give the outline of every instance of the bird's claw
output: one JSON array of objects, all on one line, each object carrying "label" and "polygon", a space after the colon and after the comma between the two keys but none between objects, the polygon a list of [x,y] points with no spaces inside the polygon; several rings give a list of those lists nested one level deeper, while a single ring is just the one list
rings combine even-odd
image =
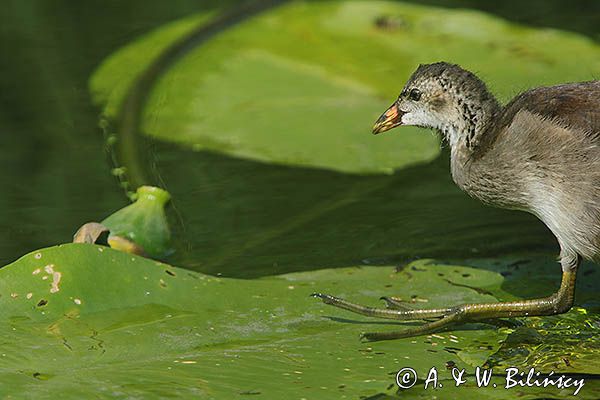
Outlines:
[{"label": "bird's claw", "polygon": [[320,299],[326,304],[333,304],[336,302],[337,298],[333,296],[321,293],[313,293],[309,296],[312,297],[318,298]]}]

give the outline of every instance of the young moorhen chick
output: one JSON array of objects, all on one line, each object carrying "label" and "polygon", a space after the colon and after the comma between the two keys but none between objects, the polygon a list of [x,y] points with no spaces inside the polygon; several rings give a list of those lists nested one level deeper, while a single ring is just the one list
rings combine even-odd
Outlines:
[{"label": "young moorhen chick", "polygon": [[438,309],[410,309],[392,298],[384,298],[389,308],[381,309],[362,306],[325,294],[313,294],[326,303],[364,315],[399,320],[438,319],[416,328],[387,333],[365,333],[362,337],[368,340],[385,340],[430,333],[455,322],[503,317],[552,315],[568,311],[573,304],[576,274],[581,259],[600,259],[600,80],[537,88],[524,92],[502,107],[479,78],[457,65],[440,62],[418,67],[405,86],[396,102],[378,119],[373,129],[374,135],[401,125],[413,125],[437,129],[449,144],[451,152],[451,172],[454,182],[471,196],[491,205],[530,212],[543,221],[557,238],[560,246],[560,261],[562,268],[562,281],[558,292],[540,299],[484,304],[467,304]]}]

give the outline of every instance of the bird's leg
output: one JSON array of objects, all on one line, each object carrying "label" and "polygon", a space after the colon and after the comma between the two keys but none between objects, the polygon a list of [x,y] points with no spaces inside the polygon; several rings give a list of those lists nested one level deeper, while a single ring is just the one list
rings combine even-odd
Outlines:
[{"label": "bird's leg", "polygon": [[[362,338],[370,341],[402,338],[432,333],[446,327],[452,323],[495,318],[530,316],[542,316],[558,314],[568,311],[573,303],[577,268],[580,262],[579,256],[564,252],[561,252],[562,277],[561,286],[557,292],[548,297],[536,299],[506,302],[475,304],[465,304],[449,308],[429,309],[409,309],[400,305],[395,300],[392,304],[401,308],[399,309],[384,309],[362,306],[333,296],[317,293],[312,295],[321,299],[325,303],[363,315],[389,319],[402,320],[441,318],[435,321],[426,323],[418,327],[393,332],[381,333],[365,333],[361,335]],[[389,305],[389,299],[385,299]]]}]

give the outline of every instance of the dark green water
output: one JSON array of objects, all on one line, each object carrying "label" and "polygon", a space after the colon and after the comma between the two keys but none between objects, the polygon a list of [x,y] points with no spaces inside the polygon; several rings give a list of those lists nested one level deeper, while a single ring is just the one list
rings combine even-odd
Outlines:
[{"label": "dark green water", "polygon": [[[398,262],[414,257],[465,258],[529,251],[555,251],[555,240],[541,223],[527,214],[486,208],[459,191],[450,180],[446,153],[432,163],[398,171],[392,176],[366,177],[320,170],[269,165],[205,152],[194,153],[161,143],[150,143],[149,162],[145,167],[157,182],[164,182],[174,199],[170,217],[178,249],[169,262],[198,270],[232,276],[252,277],[302,270],[351,265]],[[5,0],[0,15],[0,47],[3,53],[0,68],[0,264],[5,264],[34,249],[68,241],[82,223],[101,219],[127,203],[124,193],[111,173],[111,166],[98,121],[98,110],[91,105],[86,82],[95,68],[113,51],[162,24],[208,8],[236,2],[179,0],[170,2],[122,1],[33,1]],[[428,1],[423,3],[452,7],[476,7],[521,23],[571,30],[599,39],[600,4],[592,1],[565,2],[553,1],[522,4],[522,2]]]}]

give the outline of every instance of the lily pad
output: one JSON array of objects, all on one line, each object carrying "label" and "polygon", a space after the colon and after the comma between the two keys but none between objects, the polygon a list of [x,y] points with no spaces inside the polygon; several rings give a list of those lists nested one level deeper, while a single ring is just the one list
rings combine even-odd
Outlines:
[{"label": "lily pad", "polygon": [[[384,342],[360,343],[358,332],[400,329],[408,323],[369,319],[327,306],[307,295],[315,291],[330,292],[361,303],[376,305],[379,295],[393,295],[406,299],[409,305],[431,307],[477,301],[497,301],[496,292],[503,296],[504,277],[499,272],[461,266],[436,264],[429,260],[417,261],[400,270],[392,267],[354,267],[289,274],[253,280],[219,278],[189,271],[103,247],[86,244],[70,244],[40,250],[27,255],[0,270],[0,318],[3,334],[0,395],[41,399],[52,398],[59,392],[63,398],[84,398],[93,395],[100,398],[148,398],[201,396],[211,398],[228,398],[252,394],[270,398],[284,398],[292,387],[298,398],[321,398],[395,395],[395,374],[403,367],[414,368],[421,380],[413,390],[401,392],[402,398],[420,398],[429,393],[422,388],[423,379],[432,367],[436,368],[448,394],[470,393],[474,388],[472,372],[476,366],[487,365],[513,328],[491,328],[481,324],[466,324],[436,335]],[[455,389],[447,364],[468,370],[469,384]],[[549,389],[519,389],[521,398],[531,399],[553,392]],[[586,398],[596,398],[598,391],[591,383],[582,394]],[[493,398],[514,398],[511,393],[502,391]],[[564,365],[555,372],[573,372]]]},{"label": "lily pad", "polygon": [[[501,98],[507,99],[520,90],[536,85],[592,78],[600,69],[600,49],[590,40],[577,35],[545,29],[528,29],[479,12],[443,9],[380,1],[348,1],[344,2],[295,2],[275,9],[219,34],[191,51],[161,78],[152,93],[143,116],[142,130],[151,136],[197,149],[209,149],[253,160],[322,168],[354,173],[382,173],[434,158],[440,150],[436,139],[413,128],[404,128],[400,134],[372,138],[369,133],[372,122],[397,95],[406,79],[419,63],[446,60],[479,72]],[[91,81],[92,94],[108,115],[114,117],[130,83],[142,68],[153,60],[151,55],[190,30],[191,18],[174,23],[140,39],[113,55],[97,70]]]},{"label": "lily pad", "polygon": [[[330,398],[332,393],[353,397],[388,392],[396,371],[407,364],[422,374],[433,366],[443,368],[449,358],[466,367],[474,360],[484,360],[497,349],[505,334],[500,331],[478,330],[476,325],[459,327],[453,334],[377,343],[359,343],[358,333],[367,330],[399,329],[397,324],[360,317],[327,307],[308,295],[317,290],[335,293],[357,301],[374,304],[382,294],[399,295],[411,300],[411,295],[418,294],[418,305],[436,306],[463,301],[494,301],[493,297],[467,288],[454,287],[437,275],[448,266],[416,264],[417,272],[397,272],[391,267],[348,268],[293,274],[255,280],[222,279],[184,270],[107,248],[85,244],[71,244],[36,251],[0,270],[0,320],[4,328],[0,391],[4,396],[25,393],[34,398],[51,398],[58,392],[67,397],[94,395],[117,398],[203,395],[213,398],[230,398],[234,395],[260,393],[267,398],[281,398],[293,388],[300,398]],[[502,279],[497,273],[452,266],[449,277],[477,273],[477,284],[497,286]]]},{"label": "lily pad", "polygon": [[98,104],[103,104],[105,114],[109,116],[116,116],[127,91],[139,75],[164,51],[181,36],[188,34],[197,26],[207,21],[213,16],[215,12],[207,12],[196,15],[165,25],[161,29],[144,36],[144,41],[138,41],[134,50],[131,46],[127,46],[117,51],[101,64],[97,73],[92,76],[90,82],[92,88],[93,101]]}]

